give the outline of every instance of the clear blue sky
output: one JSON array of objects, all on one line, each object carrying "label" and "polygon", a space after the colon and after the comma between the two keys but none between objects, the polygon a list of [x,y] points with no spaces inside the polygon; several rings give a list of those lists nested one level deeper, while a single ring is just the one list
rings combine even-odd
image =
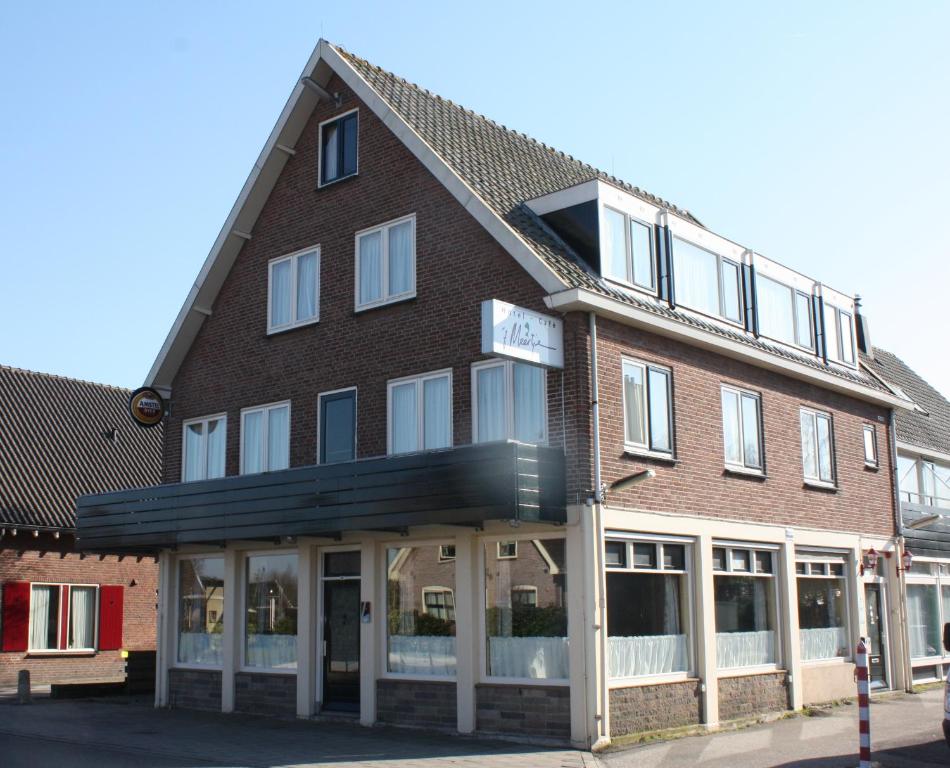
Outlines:
[{"label": "clear blue sky", "polygon": [[436,3],[192,2],[130,3],[116,2],[2,3],[0,12],[0,363],[127,386],[141,383],[312,48],[321,35],[415,82],[692,210],[711,229],[847,292],[862,294],[876,343],[895,351],[946,393],[950,393],[950,358],[946,343],[950,238],[947,212],[950,171],[950,3],[672,3],[524,2]]}]

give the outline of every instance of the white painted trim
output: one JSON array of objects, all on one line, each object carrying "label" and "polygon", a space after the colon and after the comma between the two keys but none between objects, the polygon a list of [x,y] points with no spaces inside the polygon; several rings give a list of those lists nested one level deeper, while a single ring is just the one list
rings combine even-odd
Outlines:
[{"label": "white painted trim", "polygon": [[[764,441],[763,437],[762,398],[761,393],[756,391],[726,383],[720,383],[721,394],[727,392],[737,396],[737,408],[736,415],[738,420],[739,446],[742,457],[742,463],[730,462],[725,453],[725,410],[722,406],[722,395],[720,399],[721,414],[723,423],[723,446],[724,466],[729,471],[752,476],[762,477],[765,473]],[[752,398],[756,401],[757,433],[756,437],[759,455],[760,467],[755,467],[746,463],[745,421],[742,406],[742,397]]]},{"label": "white painted trim", "polygon": [[[354,236],[354,312],[361,312],[383,306],[415,298],[416,294],[417,252],[416,213],[409,214],[356,232]],[[411,287],[406,291],[396,294],[388,294],[389,274],[389,230],[406,222],[410,223],[412,249]],[[380,234],[380,298],[361,303],[360,290],[360,239],[378,233]]]},{"label": "white painted trim", "polygon": [[[263,452],[262,457],[262,468],[260,472],[251,474],[261,474],[272,471],[281,471],[290,467],[290,451],[292,444],[291,436],[292,428],[292,416],[291,399],[243,408],[240,412],[240,438],[239,461],[239,475],[249,474],[244,471],[245,445],[245,416],[258,412],[263,414],[261,434],[261,439]],[[269,422],[268,415],[271,410],[276,410],[287,407],[288,415],[288,466],[272,470],[268,468],[269,460],[268,450],[269,434]]]},{"label": "white painted trim", "polygon": [[[301,327],[319,323],[320,315],[321,259],[321,244],[316,245],[296,251],[292,253],[270,259],[267,268],[268,278],[266,308],[266,319],[267,335],[273,335]],[[290,260],[291,266],[291,273],[290,300],[291,318],[290,322],[279,326],[272,325],[272,283],[273,271],[277,264]],[[316,254],[315,289],[315,316],[301,321],[297,319],[298,264],[300,257],[311,254]]]},{"label": "white painted trim", "polygon": [[922,458],[926,460],[937,461],[941,461],[950,464],[950,453],[941,452],[920,446],[898,440],[896,444],[897,449],[908,454],[905,458],[912,458],[917,459]]},{"label": "white painted trim", "polygon": [[[219,550],[194,552],[169,556],[167,580],[168,598],[167,619],[170,655],[167,659],[168,669],[188,669],[222,671],[224,665],[199,664],[191,662],[180,662],[178,650],[180,631],[180,562],[185,560],[218,559],[222,560],[222,578],[223,600],[227,600],[228,591],[226,561],[226,553]],[[223,627],[222,643],[227,641],[227,628]],[[228,617],[228,612],[224,610],[224,616]]]},{"label": "white painted trim", "polygon": [[[181,482],[196,482],[208,479],[218,479],[208,477],[207,458],[207,426],[209,422],[222,419],[224,430],[223,437],[225,445],[225,469],[223,477],[227,476],[227,412],[222,412],[216,414],[188,419],[182,422],[181,441],[181,463],[180,474]],[[185,477],[185,471],[187,464],[187,456],[186,449],[187,443],[186,436],[188,427],[199,423],[204,425],[201,436],[202,454],[202,477],[189,481]]]},{"label": "white painted trim", "polygon": [[[359,112],[359,108],[357,107],[338,114],[332,117],[322,121],[318,124],[317,141],[317,188],[320,189],[330,186],[340,181],[359,175],[359,131],[360,125]],[[322,133],[325,125],[338,121],[347,116],[354,113],[357,113],[357,136],[356,169],[354,173],[341,176],[324,183],[322,179],[323,147]]]},{"label": "white painted trim", "polygon": [[528,201],[525,204],[536,214],[540,216],[569,207],[587,202],[597,201],[600,195],[599,180],[591,179]]},{"label": "white painted trim", "polygon": [[[300,558],[299,547],[291,549],[268,549],[245,550],[239,553],[238,564],[236,575],[239,582],[240,608],[240,619],[235,625],[237,632],[234,639],[241,646],[235,655],[236,667],[238,672],[256,674],[270,674],[288,676],[298,674],[299,660],[299,600]],[[247,636],[247,610],[248,562],[250,558],[256,556],[268,557],[279,556],[293,556],[297,558],[298,604],[298,633],[294,635],[298,640],[298,654],[294,668],[281,668],[248,666],[246,662]]]},{"label": "white painted trim", "polygon": [[[29,581],[30,593],[27,623],[27,656],[96,655],[99,651],[100,584],[63,582]],[[71,594],[74,587],[91,588],[95,590],[95,602],[93,628],[93,646],[81,648],[59,648],[63,633],[63,597],[62,587],[69,587],[69,600],[66,607],[67,637],[66,641],[68,646],[69,638],[68,627],[72,612]],[[32,638],[32,633],[29,629],[32,625],[33,605],[33,586],[58,587],[57,608],[56,648],[31,648]]]},{"label": "white painted trim", "polygon": [[[623,354],[621,354],[621,385],[624,444],[624,451],[647,457],[655,457],[664,460],[675,460],[675,426],[673,416],[673,373],[669,367]],[[651,448],[652,430],[649,375],[651,369],[667,374],[667,413],[670,447],[669,452]],[[642,371],[644,400],[642,415],[646,442],[642,444],[627,442],[626,435],[626,426],[627,406],[624,367],[628,365],[638,368]]]},{"label": "white painted trim", "polygon": [[542,383],[543,387],[542,400],[542,422],[544,429],[543,438],[536,444],[543,445],[547,444],[549,436],[549,423],[547,373],[548,369],[525,362],[493,358],[487,360],[477,361],[471,364],[470,368],[472,407],[472,427],[473,443],[481,442],[478,433],[478,371],[493,367],[503,367],[505,383],[504,403],[505,413],[505,435],[502,440],[514,441],[514,365],[523,365],[535,367],[542,371]]},{"label": "white painted trim", "polygon": [[[454,401],[453,368],[445,368],[440,370],[387,380],[387,397],[386,406],[387,412],[386,423],[387,455],[403,455],[393,453],[392,389],[401,385],[413,384],[415,388],[416,402],[416,420],[417,436],[416,449],[412,453],[422,452],[432,450],[443,450],[454,446]],[[448,445],[434,448],[428,448],[424,446],[425,430],[424,397],[424,385],[426,381],[434,380],[447,377],[448,383],[448,422],[449,426]]]}]

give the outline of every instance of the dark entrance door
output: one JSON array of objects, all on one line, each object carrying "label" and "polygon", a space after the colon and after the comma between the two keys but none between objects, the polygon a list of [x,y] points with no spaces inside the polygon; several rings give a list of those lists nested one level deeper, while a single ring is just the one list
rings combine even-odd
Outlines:
[{"label": "dark entrance door", "polygon": [[[360,617],[359,552],[325,553],[324,564],[323,597],[323,708],[340,711],[358,711],[360,700]],[[344,576],[341,570],[348,571]]]},{"label": "dark entrance door", "polygon": [[872,688],[888,688],[886,661],[886,644],[885,615],[883,609],[882,585],[878,583],[867,583],[865,587],[865,597],[867,628],[870,643],[868,659],[870,684]]}]

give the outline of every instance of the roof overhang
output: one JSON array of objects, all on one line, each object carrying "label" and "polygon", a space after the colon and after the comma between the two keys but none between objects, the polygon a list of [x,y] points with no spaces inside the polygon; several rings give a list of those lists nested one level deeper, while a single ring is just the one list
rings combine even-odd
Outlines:
[{"label": "roof overhang", "polygon": [[945,462],[950,464],[950,454],[919,445],[897,440],[896,445],[897,450],[916,455],[925,458]]},{"label": "roof overhang", "polygon": [[701,329],[692,327],[676,320],[665,318],[615,299],[587,290],[574,288],[547,296],[546,302],[550,308],[564,312],[571,311],[592,312],[623,324],[639,328],[738,360],[868,402],[894,409],[912,409],[914,404],[889,393],[848,381],[837,376],[785,358],[760,351],[749,346]]}]

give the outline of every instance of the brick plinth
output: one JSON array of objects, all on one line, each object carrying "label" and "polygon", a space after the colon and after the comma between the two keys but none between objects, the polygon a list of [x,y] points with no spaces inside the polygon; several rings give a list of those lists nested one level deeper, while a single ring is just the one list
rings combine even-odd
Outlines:
[{"label": "brick plinth", "polygon": [[297,676],[284,674],[250,673],[240,672],[235,675],[235,711],[253,714],[284,717],[292,717],[296,715]]},{"label": "brick plinth", "polygon": [[454,731],[457,727],[457,699],[456,684],[452,682],[434,681],[377,680],[377,720],[382,723]]},{"label": "brick plinth", "polygon": [[719,679],[719,720],[723,721],[773,712],[780,712],[788,708],[788,689],[785,671],[765,674],[723,678]]},{"label": "brick plinth", "polygon": [[699,724],[702,720],[702,700],[700,694],[700,683],[696,679],[679,682],[611,689],[609,696],[611,737]]},{"label": "brick plinth", "polygon": [[221,711],[222,672],[210,670],[171,669],[168,673],[169,679],[168,694],[169,706],[190,709]]},{"label": "brick plinth", "polygon": [[548,739],[563,742],[570,741],[570,689],[566,686],[529,686],[488,684],[476,686],[476,729],[485,733],[499,733]]}]

